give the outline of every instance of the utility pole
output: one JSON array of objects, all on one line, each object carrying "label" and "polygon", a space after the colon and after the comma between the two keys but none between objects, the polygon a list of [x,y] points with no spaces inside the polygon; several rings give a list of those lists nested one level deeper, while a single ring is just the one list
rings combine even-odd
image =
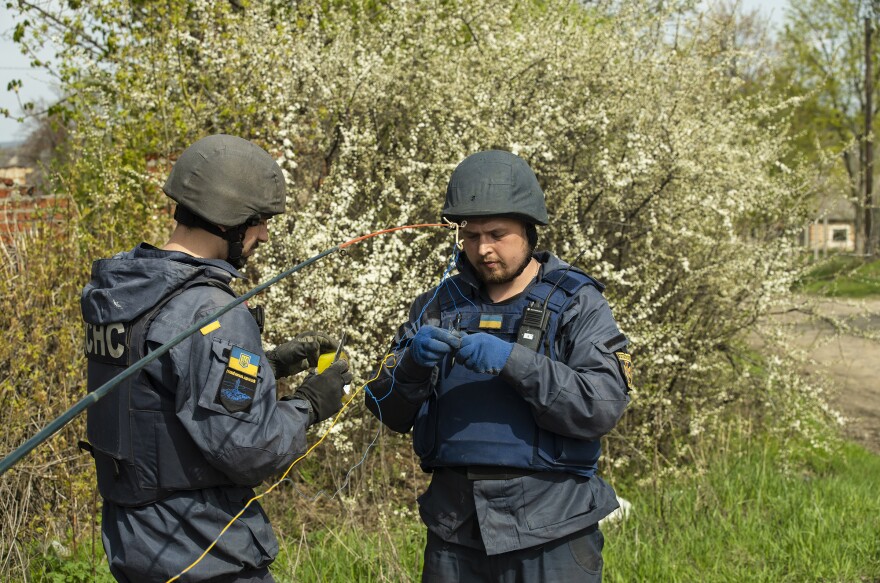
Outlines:
[{"label": "utility pole", "polygon": [[873,86],[873,72],[872,68],[873,58],[870,35],[873,29],[873,23],[878,14],[878,0],[869,0],[867,4],[868,10],[867,16],[868,20],[866,42],[866,65],[868,98],[867,107],[869,118],[868,132],[869,146],[867,153],[871,156],[868,161],[869,177],[868,188],[866,188],[866,216],[870,216],[870,229],[866,231],[868,238],[866,242],[867,255],[872,258],[880,257],[880,206],[873,191],[873,135],[872,122],[874,113],[872,104]]},{"label": "utility pole", "polygon": [[865,29],[865,163],[865,187],[864,210],[865,256],[874,257],[877,251],[877,237],[880,233],[876,227],[873,218],[874,213],[873,194],[873,112],[872,95],[873,91],[872,72],[872,34],[873,2],[864,17]]}]

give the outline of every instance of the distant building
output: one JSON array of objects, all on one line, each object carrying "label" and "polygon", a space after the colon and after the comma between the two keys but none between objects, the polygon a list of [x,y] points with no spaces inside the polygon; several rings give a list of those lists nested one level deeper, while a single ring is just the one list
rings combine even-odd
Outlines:
[{"label": "distant building", "polygon": [[23,185],[28,183],[28,177],[34,173],[34,168],[27,163],[18,153],[16,148],[0,148],[0,181],[5,182],[11,179],[15,185]]},{"label": "distant building", "polygon": [[842,197],[829,197],[820,201],[816,219],[805,229],[806,237],[806,247],[815,253],[831,251],[838,252],[855,252],[855,211],[852,203]]},{"label": "distant building", "polygon": [[6,243],[12,242],[15,234],[33,230],[40,223],[45,224],[46,219],[56,223],[63,220],[62,210],[67,207],[67,201],[50,194],[40,193],[34,183],[37,176],[35,167],[27,160],[19,154],[17,148],[0,148],[0,240]]}]

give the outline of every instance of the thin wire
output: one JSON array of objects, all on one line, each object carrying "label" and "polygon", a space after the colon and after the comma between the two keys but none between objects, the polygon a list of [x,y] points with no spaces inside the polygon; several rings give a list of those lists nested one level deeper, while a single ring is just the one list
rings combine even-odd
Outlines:
[{"label": "thin wire", "polygon": [[343,413],[354,400],[357,395],[371,382],[377,379],[385,362],[389,357],[394,355],[389,354],[384,357],[375,377],[360,386],[352,395],[351,399],[345,402],[323,434],[316,442],[290,464],[281,477],[264,492],[250,498],[244,506],[223,528],[217,536],[194,562],[166,582],[171,583],[177,580],[183,575],[196,566],[214,548],[221,538],[235,521],[242,516],[252,503],[262,498],[271,492],[283,482],[287,480],[288,475],[296,464],[306,457],[324,441],[339,420]]},{"label": "thin wire", "polygon": [[[214,548],[221,538],[236,520],[242,516],[252,503],[259,500],[271,492],[282,483],[289,480],[288,475],[296,464],[306,457],[324,441],[343,413],[361,391],[365,390],[372,396],[368,388],[369,383],[377,380],[390,357],[395,360],[395,372],[396,370],[396,357],[393,352],[385,356],[377,369],[376,375],[358,388],[339,410],[331,423],[320,438],[300,456],[293,461],[278,480],[262,493],[251,497],[244,506],[223,528],[217,536],[195,561],[165,583],[172,583],[196,566]],[[430,227],[441,227],[450,228],[454,225],[439,223],[427,224],[409,225],[382,230],[352,239],[338,246],[340,250],[361,241],[380,235],[406,229]],[[368,452],[378,437],[378,433],[365,451],[363,458],[347,472],[345,481],[342,487],[332,495],[334,496],[345,487],[352,471],[364,461]],[[446,272],[452,269],[449,265]],[[380,423],[382,417],[380,412]]]},{"label": "thin wire", "polygon": [[[429,301],[425,303],[420,312],[407,331],[399,338],[396,347],[392,350],[392,354],[396,354],[408,347],[412,340],[412,337],[420,326],[422,317],[427,309],[435,300],[445,281],[449,280],[448,275],[455,266],[455,258],[457,254],[458,244],[458,239],[456,236],[452,254],[446,268],[441,276],[441,281],[434,289],[434,293]],[[397,359],[395,358],[394,364],[388,368],[392,368],[391,379],[391,383],[387,392],[381,398],[377,398],[367,386],[366,391],[376,403],[378,408],[380,402],[390,395],[396,383]]]},{"label": "thin wire", "polygon": [[28,453],[59,431],[86,409],[105,396],[125,380],[150,363],[166,353],[198,330],[270,286],[330,254],[341,250],[358,242],[383,234],[401,230],[428,227],[452,228],[451,224],[433,223],[429,224],[406,225],[378,231],[352,239],[338,246],[326,250],[258,285],[246,293],[234,299],[225,306],[204,318],[154,350],[102,385],[84,396],[71,407],[0,461],[0,476],[17,463]]},{"label": "thin wire", "polygon": [[438,227],[451,228],[453,225],[442,223],[432,223],[430,224],[418,224],[395,227],[379,231],[352,239],[340,245],[339,244],[339,249],[343,249],[351,245],[381,234],[384,234],[406,229],[410,229],[430,227]]}]

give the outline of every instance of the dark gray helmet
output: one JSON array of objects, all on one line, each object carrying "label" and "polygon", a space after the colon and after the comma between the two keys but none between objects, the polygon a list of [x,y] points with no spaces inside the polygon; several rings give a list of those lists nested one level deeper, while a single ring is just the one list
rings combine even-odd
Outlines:
[{"label": "dark gray helmet", "polygon": [[211,224],[226,227],[236,227],[256,218],[265,218],[282,213],[284,209],[286,192],[285,182],[281,169],[272,157],[263,149],[247,140],[230,135],[218,134],[200,139],[185,150],[175,164],[163,188],[164,192],[177,203]]},{"label": "dark gray helmet", "polygon": [[442,216],[457,222],[471,217],[494,216],[510,216],[532,224],[547,225],[549,220],[546,208],[544,194],[534,173],[525,161],[510,152],[495,150],[489,150],[470,155],[461,162],[453,172],[448,184]]}]

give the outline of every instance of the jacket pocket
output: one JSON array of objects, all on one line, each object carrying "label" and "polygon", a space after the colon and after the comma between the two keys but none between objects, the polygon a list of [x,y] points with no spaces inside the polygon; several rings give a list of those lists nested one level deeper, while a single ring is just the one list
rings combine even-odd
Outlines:
[{"label": "jacket pocket", "polygon": [[[202,386],[198,401],[199,407],[215,412],[233,417],[239,420],[254,423],[258,423],[258,416],[250,412],[258,407],[256,402],[260,397],[262,385],[265,381],[264,367],[269,365],[262,362],[254,382],[250,382],[248,378],[230,367],[231,352],[234,347],[230,342],[216,337],[211,344],[211,359],[205,381]],[[231,408],[224,403],[220,393],[224,390],[229,391],[236,396],[237,407]]]},{"label": "jacket pocket", "polygon": [[537,451],[539,457],[553,465],[560,465],[594,470],[600,454],[600,442],[596,441],[577,440],[558,435],[539,427],[537,438],[538,444]]},{"label": "jacket pocket", "polygon": [[563,473],[542,473],[521,478],[523,491],[523,501],[527,523],[531,530],[543,529],[585,515],[596,508],[596,501],[591,488],[587,485],[589,478]]},{"label": "jacket pocket", "polygon": [[[254,501],[235,522],[246,530],[251,539],[251,545],[244,542],[242,546],[251,550],[251,558],[240,557],[246,566],[253,569],[261,568],[270,564],[278,554],[279,546],[268,518],[258,502]],[[255,495],[252,489],[240,487],[223,489],[230,508],[233,512],[237,508],[241,508]]]}]

